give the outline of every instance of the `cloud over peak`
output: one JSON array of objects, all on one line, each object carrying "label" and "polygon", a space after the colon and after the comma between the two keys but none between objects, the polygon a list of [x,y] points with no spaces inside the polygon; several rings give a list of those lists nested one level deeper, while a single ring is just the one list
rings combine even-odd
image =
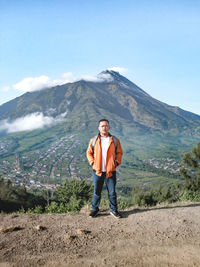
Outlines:
[{"label": "cloud over peak", "polygon": [[122,67],[118,67],[117,66],[109,68],[108,69],[108,70],[118,72],[122,74],[126,73],[128,70],[128,69]]},{"label": "cloud over peak", "polygon": [[[62,74],[59,78],[55,79],[52,79],[46,75],[42,75],[37,77],[27,77],[23,79],[19,82],[13,85],[12,87],[16,90],[24,92],[31,92],[48,88],[59,85],[63,85],[63,84],[75,82],[81,80],[89,81],[94,82],[109,82],[113,80],[112,76],[110,74],[106,73],[101,73],[97,75],[84,75],[80,77],[76,77],[71,73],[73,72],[69,72]],[[116,71],[122,73],[123,73],[127,71],[127,69],[120,67],[114,67],[107,69],[110,70]],[[9,86],[6,86],[0,90],[5,91],[9,91],[11,87]]]},{"label": "cloud over peak", "polygon": [[112,76],[109,74],[101,73],[96,76],[86,75],[88,76],[82,76],[82,80],[94,82],[109,82],[113,80]]}]

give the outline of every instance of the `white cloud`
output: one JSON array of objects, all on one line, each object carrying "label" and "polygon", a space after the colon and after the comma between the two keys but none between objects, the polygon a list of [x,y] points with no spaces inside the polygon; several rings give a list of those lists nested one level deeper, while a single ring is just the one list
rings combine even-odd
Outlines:
[{"label": "white cloud", "polygon": [[71,72],[67,72],[69,73],[64,73],[60,78],[53,80],[52,80],[47,76],[43,75],[38,77],[29,77],[25,78],[21,81],[13,85],[13,88],[20,91],[28,92],[40,90],[44,88],[48,88],[53,86],[60,85],[67,83],[76,81]]},{"label": "white cloud", "polygon": [[[71,71],[66,73],[62,74],[60,78],[56,79],[52,79],[45,75],[43,75],[36,77],[27,77],[25,78],[21,81],[17,83],[12,86],[15,90],[26,92],[38,91],[39,90],[46,88],[52,87],[58,85],[63,85],[63,84],[75,82],[81,80],[96,82],[103,82],[107,81],[108,82],[113,80],[111,75],[106,73],[104,74],[102,73],[96,76],[89,75],[85,75],[78,78],[74,77]],[[109,69],[112,70],[123,72],[127,69],[116,67],[113,67]],[[1,89],[4,91],[8,91],[10,88],[8,85]]]},{"label": "white cloud", "polygon": [[101,74],[96,75],[98,76],[94,76],[88,75],[82,76],[82,79],[86,81],[97,82],[103,82],[107,81],[108,82],[113,80],[112,76],[109,74],[99,73]]},{"label": "white cloud", "polygon": [[35,112],[37,113],[32,113],[24,117],[21,117],[17,119],[14,121],[10,122],[7,120],[0,121],[0,131],[5,131],[8,133],[12,133],[22,131],[26,131],[33,130],[44,127],[45,126],[49,126],[53,124],[55,124],[63,120],[64,118],[67,114],[67,112],[61,114],[55,118],[48,116],[44,116],[43,113]]},{"label": "white cloud", "polygon": [[49,87],[50,80],[49,77],[42,75],[43,76],[35,77],[36,78],[29,77],[25,78],[21,81],[16,84],[13,85],[14,89],[21,91],[26,91],[24,92],[30,91],[28,92],[39,90],[43,89],[41,88]]},{"label": "white cloud", "polygon": [[108,68],[108,70],[112,70],[118,72],[122,74],[126,73],[128,70],[128,69],[121,67],[119,67],[115,66],[115,67]]}]

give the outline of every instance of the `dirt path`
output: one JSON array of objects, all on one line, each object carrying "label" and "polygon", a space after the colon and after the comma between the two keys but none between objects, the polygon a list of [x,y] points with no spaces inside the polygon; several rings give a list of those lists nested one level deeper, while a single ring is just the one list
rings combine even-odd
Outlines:
[{"label": "dirt path", "polygon": [[33,266],[58,267],[71,266],[134,266],[200,266],[200,204],[187,203],[183,204],[165,207],[157,207],[149,209],[138,209],[134,208],[128,211],[122,212],[124,218],[118,220],[109,215],[109,211],[102,211],[98,217],[94,218],[90,218],[87,211],[83,211],[79,214],[69,215],[65,214],[57,215],[0,215],[0,267],[28,267]]}]

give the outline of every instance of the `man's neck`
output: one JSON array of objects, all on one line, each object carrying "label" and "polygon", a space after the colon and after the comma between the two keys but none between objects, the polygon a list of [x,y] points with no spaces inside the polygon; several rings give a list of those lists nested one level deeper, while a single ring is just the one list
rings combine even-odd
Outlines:
[{"label": "man's neck", "polygon": [[109,134],[100,134],[100,136],[105,138],[109,136]]}]

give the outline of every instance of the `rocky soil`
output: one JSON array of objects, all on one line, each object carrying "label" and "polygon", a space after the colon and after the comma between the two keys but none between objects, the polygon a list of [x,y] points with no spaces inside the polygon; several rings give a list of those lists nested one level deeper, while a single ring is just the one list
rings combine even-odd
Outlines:
[{"label": "rocky soil", "polygon": [[123,219],[116,219],[110,215],[108,211],[102,210],[99,216],[95,218],[89,218],[87,209],[82,210],[79,214],[33,215],[9,214],[11,215],[0,215],[0,267],[19,267],[42,266],[47,267],[82,266],[139,266],[200,266],[200,204],[196,203],[183,203],[169,206],[161,206],[150,208],[133,208],[127,211],[122,211]]}]

